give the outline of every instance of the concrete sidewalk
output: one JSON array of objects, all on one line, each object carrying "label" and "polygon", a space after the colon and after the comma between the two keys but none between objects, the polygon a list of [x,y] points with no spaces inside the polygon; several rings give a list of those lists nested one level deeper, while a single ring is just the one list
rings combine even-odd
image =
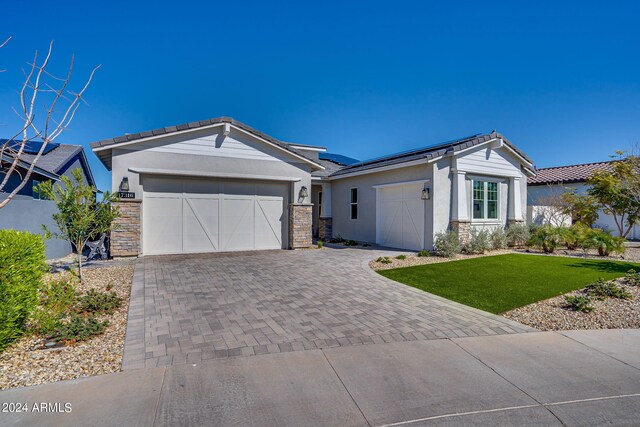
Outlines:
[{"label": "concrete sidewalk", "polygon": [[[29,413],[0,413],[0,425],[138,426],[213,425],[299,426],[316,425],[354,426],[519,425],[637,425],[640,418],[640,330],[618,331],[580,331],[560,333],[549,332],[376,344],[214,360],[200,363],[130,371],[97,377],[0,392],[0,402],[28,403]],[[33,403],[71,403],[72,411],[68,413],[33,413]]]}]

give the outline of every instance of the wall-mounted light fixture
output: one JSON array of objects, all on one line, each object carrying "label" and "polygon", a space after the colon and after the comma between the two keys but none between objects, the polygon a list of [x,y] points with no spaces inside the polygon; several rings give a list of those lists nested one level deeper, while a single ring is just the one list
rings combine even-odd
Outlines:
[{"label": "wall-mounted light fixture", "polygon": [[305,198],[309,197],[308,196],[308,191],[306,186],[302,186],[299,191],[298,199],[298,203],[303,203]]},{"label": "wall-mounted light fixture", "polygon": [[424,187],[422,191],[421,198],[423,200],[429,200],[430,198],[430,188],[428,187]]},{"label": "wall-mounted light fixture", "polygon": [[119,191],[124,192],[128,192],[130,189],[128,178],[127,176],[123,177],[121,182],[119,186]]}]

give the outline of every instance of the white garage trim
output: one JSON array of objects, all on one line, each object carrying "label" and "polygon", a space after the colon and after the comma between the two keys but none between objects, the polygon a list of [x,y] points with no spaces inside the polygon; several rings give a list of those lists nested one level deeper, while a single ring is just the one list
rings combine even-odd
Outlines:
[{"label": "white garage trim", "polygon": [[128,170],[135,173],[151,175],[167,175],[174,176],[197,177],[219,178],[232,179],[254,180],[271,181],[296,182],[301,181],[301,178],[295,177],[288,177],[264,175],[238,174],[232,173],[221,173],[202,171],[167,170],[165,169],[129,167]]}]

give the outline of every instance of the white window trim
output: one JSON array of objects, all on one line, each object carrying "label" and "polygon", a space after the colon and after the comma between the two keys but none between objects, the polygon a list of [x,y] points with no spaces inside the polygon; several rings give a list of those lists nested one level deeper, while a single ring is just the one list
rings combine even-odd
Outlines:
[{"label": "white window trim", "polygon": [[[349,190],[349,201],[350,199],[349,208],[349,216],[350,220],[354,221],[358,220],[359,213],[358,204],[359,196],[359,192],[358,187],[351,187]],[[352,206],[356,204],[356,212],[357,210],[356,218],[353,218],[352,211]],[[352,190],[356,190],[356,203],[352,202]]]},{"label": "white window trim", "polygon": [[[501,179],[483,178],[479,178],[473,177],[471,180],[471,196],[470,194],[471,201],[470,205],[471,209],[471,222],[475,224],[496,224],[502,222],[501,213],[502,212],[501,207],[502,200],[501,193],[501,185],[502,181]],[[475,182],[483,182],[484,204],[484,218],[474,218],[473,206],[474,204],[474,186]],[[497,184],[497,218],[488,218],[488,184],[490,182]]]}]

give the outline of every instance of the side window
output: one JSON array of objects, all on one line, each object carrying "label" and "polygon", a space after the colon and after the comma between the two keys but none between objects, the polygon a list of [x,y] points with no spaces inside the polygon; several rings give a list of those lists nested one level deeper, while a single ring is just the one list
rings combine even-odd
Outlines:
[{"label": "side window", "polygon": [[353,219],[357,219],[358,217],[358,189],[356,188],[351,188],[350,191],[350,218]]},{"label": "side window", "polygon": [[320,216],[322,213],[323,194],[323,193],[321,190],[318,194],[318,212]]}]

